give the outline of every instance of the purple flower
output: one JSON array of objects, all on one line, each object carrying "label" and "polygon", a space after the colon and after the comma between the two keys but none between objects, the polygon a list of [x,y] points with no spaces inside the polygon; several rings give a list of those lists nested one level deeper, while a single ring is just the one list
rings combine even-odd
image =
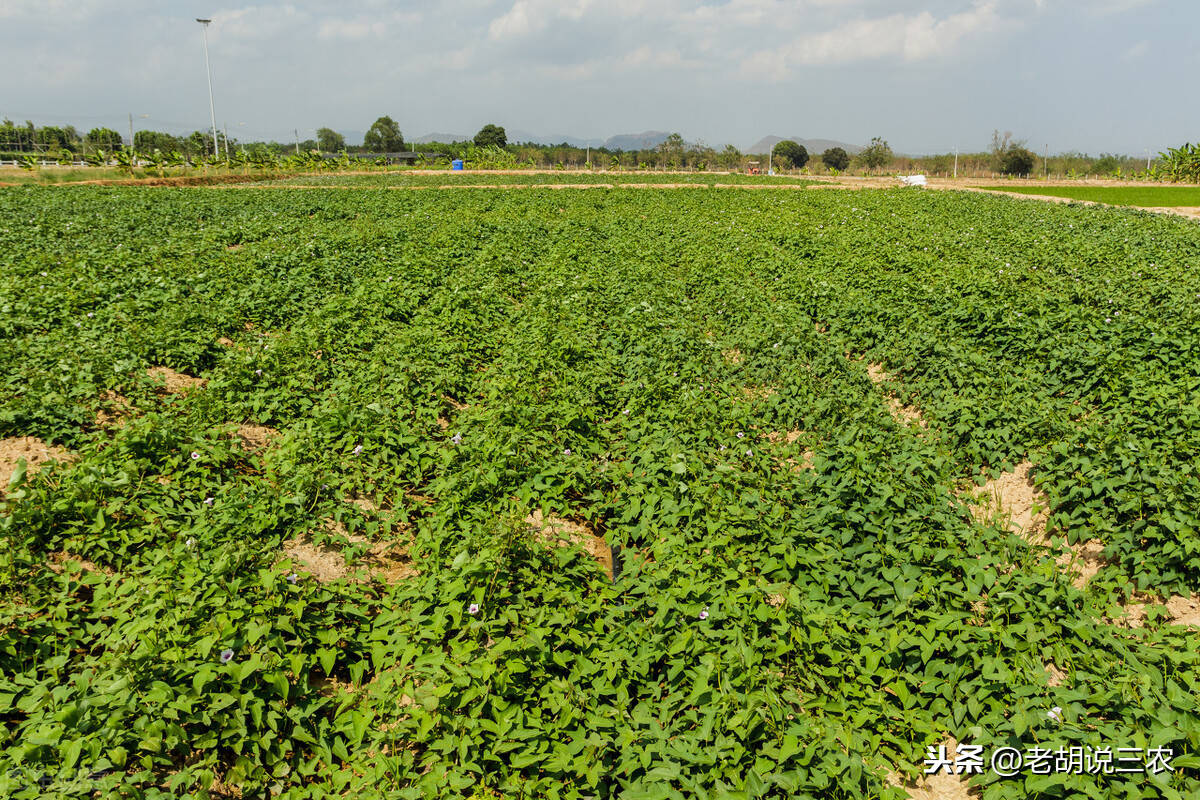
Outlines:
[{"label": "purple flower", "polygon": [[93,312],[89,312],[85,315],[89,318],[93,318],[94,317],[94,313]]},{"label": "purple flower", "polygon": [[461,443],[462,439],[462,433],[456,433],[450,440],[452,444],[457,445]]},{"label": "purple flower", "polygon": [[295,572],[291,572],[287,577],[288,582],[293,583],[291,584],[296,584],[298,580],[298,576]]},{"label": "purple flower", "polygon": [[359,444],[353,450],[353,455],[357,456],[361,454],[364,448],[363,445]]},{"label": "purple flower", "polygon": [[212,497],[207,497],[204,501],[205,505],[212,506],[214,502],[214,498]]},{"label": "purple flower", "polygon": [[699,619],[704,620],[708,618],[709,614],[707,605],[699,614]]},{"label": "purple flower", "polygon": [[719,451],[723,452],[727,449],[725,445],[723,445],[723,444],[719,446]]},{"label": "purple flower", "polygon": [[198,460],[200,459],[200,455],[197,451],[192,451],[190,454],[190,458],[193,460]]},{"label": "purple flower", "polygon": [[746,456],[752,456],[753,454],[752,450],[748,449],[746,452]]},{"label": "purple flower", "polygon": [[738,439],[740,439],[744,438],[744,434],[743,432],[739,432],[736,434]]},{"label": "purple flower", "polygon": [[230,649],[226,649],[221,652],[220,657],[221,663],[229,663],[234,657],[234,651]]},{"label": "purple flower", "polygon": [[468,614],[474,615],[478,613],[480,609],[479,604],[475,603],[471,603],[468,608]]},{"label": "purple flower", "polygon": [[261,376],[262,374],[262,370],[260,369],[256,369],[255,372],[256,376]]},{"label": "purple flower", "polygon": [[561,453],[565,456],[570,456],[572,451],[568,448],[565,448]]}]

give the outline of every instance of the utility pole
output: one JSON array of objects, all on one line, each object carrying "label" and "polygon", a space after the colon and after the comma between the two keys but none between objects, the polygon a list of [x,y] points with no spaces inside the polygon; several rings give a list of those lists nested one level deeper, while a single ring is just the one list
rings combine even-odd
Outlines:
[{"label": "utility pole", "polygon": [[217,127],[215,121],[215,108],[213,98],[211,75],[211,69],[209,59],[207,44],[207,27],[211,23],[212,19],[206,19],[196,18],[196,21],[202,24],[204,41],[204,46],[206,70],[210,100],[210,111],[214,145],[214,155],[219,157],[220,152],[220,148],[218,140]]},{"label": "utility pole", "polygon": [[295,138],[296,142],[296,154],[299,155],[300,151],[299,141],[298,134],[298,129],[294,129]]},{"label": "utility pole", "polygon": [[956,180],[957,176],[957,172],[959,149],[956,144],[955,150],[954,167],[953,176]]},{"label": "utility pole", "polygon": [[1044,154],[1044,178],[1048,179],[1048,144],[1046,144]]},{"label": "utility pole", "polygon": [[229,161],[230,160],[229,147],[229,140],[227,128],[227,123],[225,123],[223,127],[224,127],[225,149],[226,160]]},{"label": "utility pole", "polygon": [[132,153],[134,146],[133,123],[133,119],[131,111],[129,114],[129,148]]},{"label": "utility pole", "polygon": [[1150,169],[1151,163],[1150,152],[1147,148],[1146,152],[1147,156],[1146,169],[1148,172]]}]

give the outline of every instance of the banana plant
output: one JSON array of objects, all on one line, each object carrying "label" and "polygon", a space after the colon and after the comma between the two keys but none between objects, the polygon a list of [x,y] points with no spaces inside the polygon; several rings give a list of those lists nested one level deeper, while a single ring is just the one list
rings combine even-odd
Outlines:
[{"label": "banana plant", "polygon": [[74,162],[74,156],[73,152],[64,148],[59,151],[57,163],[64,166],[71,166]]},{"label": "banana plant", "polygon": [[137,155],[131,151],[127,150],[115,151],[114,158],[118,166],[127,171],[130,176],[132,176],[134,167],[137,159]]},{"label": "banana plant", "polygon": [[105,150],[97,150],[85,157],[86,163],[90,166],[101,167],[106,165],[110,159],[110,155]]},{"label": "banana plant", "polygon": [[27,171],[32,172],[38,169],[40,165],[39,158],[35,155],[26,155],[18,158],[18,163],[21,168]]}]

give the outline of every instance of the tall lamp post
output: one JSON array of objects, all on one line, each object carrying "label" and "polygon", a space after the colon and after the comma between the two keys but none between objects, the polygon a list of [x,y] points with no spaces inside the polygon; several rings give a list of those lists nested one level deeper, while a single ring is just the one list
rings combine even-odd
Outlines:
[{"label": "tall lamp post", "polygon": [[196,21],[202,24],[203,31],[206,72],[210,101],[210,111],[214,145],[214,154],[219,156],[220,150],[216,125],[215,122],[215,108],[213,100],[211,73],[207,44],[207,27],[211,23],[212,19],[206,19],[196,18]]}]

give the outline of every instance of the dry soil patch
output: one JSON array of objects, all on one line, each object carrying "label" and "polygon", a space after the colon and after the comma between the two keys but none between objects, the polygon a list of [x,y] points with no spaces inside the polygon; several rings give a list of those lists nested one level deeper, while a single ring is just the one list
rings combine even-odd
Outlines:
[{"label": "dry soil patch", "polygon": [[74,456],[65,449],[46,443],[35,437],[11,437],[0,439],[0,491],[6,489],[19,460],[23,458],[26,462],[27,474],[32,474],[44,464],[50,461],[70,462]]},{"label": "dry soil patch", "polygon": [[194,389],[202,387],[206,384],[206,380],[179,372],[164,366],[158,366],[147,369],[147,374],[158,383],[160,392],[169,394],[184,393]]},{"label": "dry soil patch", "polygon": [[[982,524],[999,521],[1014,533],[1033,545],[1051,548],[1057,547],[1046,527],[1049,515],[1048,502],[1044,494],[1037,490],[1029,476],[1033,465],[1027,461],[1019,464],[1012,470],[986,482],[983,486],[970,492],[974,501],[969,505],[973,517]],[[1056,558],[1058,564],[1073,574],[1073,585],[1083,589],[1089,580],[1107,563],[1102,556],[1104,545],[1100,540],[1093,540],[1065,546]]]},{"label": "dry soil patch", "polygon": [[351,545],[371,544],[368,549],[353,566],[347,564],[342,548],[332,543],[318,544],[308,535],[285,542],[283,553],[318,581],[323,583],[349,579],[359,581],[366,580],[360,576],[365,571],[368,579],[380,580],[386,583],[395,583],[418,574],[404,546],[398,542],[373,542],[365,537],[348,533],[342,524],[328,519],[324,526],[329,532],[345,537]]},{"label": "dry soil patch", "polygon": [[60,574],[67,570],[66,563],[71,562],[77,564],[85,572],[99,572],[109,576],[115,574],[112,570],[99,566],[88,560],[68,553],[64,551],[50,552],[47,564],[48,568],[56,574]]},{"label": "dry soil patch", "polygon": [[[973,800],[982,796],[978,790],[969,786],[970,774],[956,774],[951,770],[943,769],[936,774],[923,775],[915,782],[906,782],[898,772],[890,773],[886,778],[888,784],[903,788],[913,800]],[[949,738],[942,743],[945,748],[945,757],[954,762],[958,744],[953,738]],[[939,755],[935,746],[933,755]]]},{"label": "dry soil patch", "polygon": [[136,410],[131,401],[116,392],[109,390],[104,393],[101,399],[102,406],[97,412],[95,418],[95,424],[100,427],[120,426],[124,424],[127,419],[132,416]]},{"label": "dry soil patch", "polygon": [[247,424],[241,424],[235,432],[241,441],[242,448],[248,452],[258,452],[269,446],[273,440],[279,436],[279,430],[266,426]]},{"label": "dry soil patch", "polygon": [[[895,420],[905,425],[915,424],[925,429],[927,425],[920,411],[916,407],[908,405],[890,392],[886,392],[886,402],[890,413]],[[867,368],[867,373],[872,382],[878,385],[892,383],[896,380],[880,363],[868,363]]]},{"label": "dry soil patch", "polygon": [[601,566],[608,578],[612,580],[614,575],[612,550],[603,537],[598,535],[585,525],[558,517],[545,515],[538,508],[525,519],[525,524],[533,529],[536,536],[545,542],[556,545],[564,543],[580,546]]},{"label": "dry soil patch", "polygon": [[1126,627],[1139,628],[1144,626],[1149,610],[1157,605],[1164,605],[1170,619],[1171,624],[1185,626],[1200,627],[1200,594],[1194,594],[1189,597],[1178,595],[1171,596],[1162,604],[1149,597],[1139,597],[1137,601],[1124,606],[1125,616],[1116,621]]}]

